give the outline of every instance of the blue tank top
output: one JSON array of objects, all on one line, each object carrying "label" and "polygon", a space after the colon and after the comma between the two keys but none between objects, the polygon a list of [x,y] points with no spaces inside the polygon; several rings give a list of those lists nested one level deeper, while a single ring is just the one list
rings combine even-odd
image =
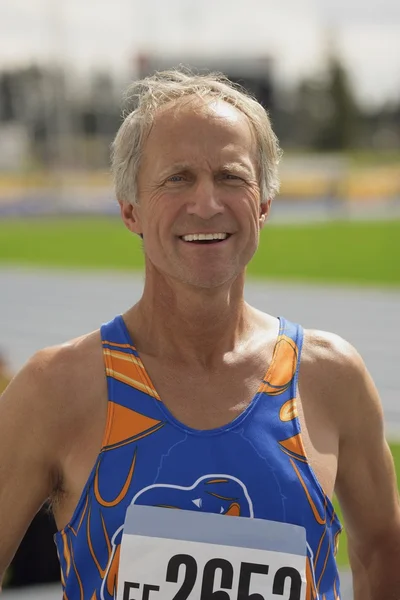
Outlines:
[{"label": "blue tank top", "polygon": [[283,522],[305,527],[307,539],[307,600],[340,600],[340,587],[335,558],[341,526],[332,504],[321,487],[307,459],[302,440],[296,405],[297,383],[303,337],[303,328],[280,317],[280,328],[271,363],[250,405],[230,424],[216,429],[201,431],[185,426],[172,416],[160,398],[147,373],[121,316],[117,316],[114,320],[102,326],[101,333],[108,386],[108,410],[107,423],[101,451],[70,522],[56,537],[65,600],[113,600],[116,596],[121,530],[130,503],[200,511]]}]

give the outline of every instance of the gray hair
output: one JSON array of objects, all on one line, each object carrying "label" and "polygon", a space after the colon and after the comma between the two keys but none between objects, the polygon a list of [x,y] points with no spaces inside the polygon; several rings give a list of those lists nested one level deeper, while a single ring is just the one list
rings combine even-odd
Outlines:
[{"label": "gray hair", "polygon": [[273,199],[279,190],[278,166],[281,156],[278,139],[272,129],[268,114],[261,104],[239,86],[232,83],[227,77],[220,73],[198,74],[188,70],[179,68],[160,72],[133,83],[127,90],[127,98],[133,102],[133,110],[128,111],[112,145],[112,171],[116,193],[118,200],[134,204],[138,204],[137,177],[144,143],[149,133],[156,113],[163,105],[192,97],[217,99],[233,105],[247,117],[253,130],[258,146],[258,166],[261,203],[265,203],[269,199]]}]

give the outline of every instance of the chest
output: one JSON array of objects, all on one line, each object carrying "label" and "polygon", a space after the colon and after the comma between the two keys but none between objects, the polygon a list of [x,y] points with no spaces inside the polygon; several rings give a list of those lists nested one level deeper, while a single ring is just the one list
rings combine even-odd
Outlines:
[{"label": "chest", "polygon": [[177,420],[186,425],[195,429],[214,429],[228,424],[240,415],[253,401],[265,376],[270,356],[266,350],[245,361],[237,361],[212,369],[192,369],[167,363],[161,364],[150,357],[143,357],[143,361],[154,386],[167,409]]},{"label": "chest", "polygon": [[[206,373],[188,371],[173,365],[153,363],[151,358],[144,357],[149,376],[167,410],[181,423],[195,429],[213,429],[223,427],[242,415],[254,399],[265,376],[272,352],[260,354],[244,364],[227,365],[225,369]],[[65,462],[63,472],[66,492],[58,506],[58,522],[61,527],[68,522],[75,508],[100,449],[105,430],[107,406],[109,399],[104,380],[99,388],[93,394],[93,408],[89,427],[85,427],[83,436],[75,441],[74,452],[69,454]],[[142,443],[150,446],[145,451],[147,457],[153,456],[154,464],[153,481],[160,468],[160,456],[163,468],[167,464],[178,471],[187,470],[190,476],[185,484],[189,487],[206,472],[213,473],[219,470],[225,472],[229,461],[237,462],[237,457],[244,457],[244,447],[229,443],[220,445],[208,442],[203,444],[193,441],[189,448],[186,444],[183,453],[175,454],[184,448],[179,440],[168,440],[159,446],[153,437],[145,437]],[[315,393],[310,397],[309,385],[303,385],[301,395],[298,399],[298,409],[302,438],[308,459],[323,488],[330,497],[333,492],[337,465],[337,440],[329,424],[318,412],[318,407],[321,403],[311,399],[319,394]],[[278,409],[265,415],[261,422],[265,426],[246,441],[245,446],[249,450],[255,438],[268,445],[269,441],[265,434],[271,423],[271,418],[277,418]],[[253,458],[240,462],[246,472],[246,464],[254,464],[255,456],[264,456],[255,474],[255,484],[271,455],[269,449],[265,446],[258,449]],[[121,470],[122,477],[130,472],[133,456],[124,452],[124,459],[118,457],[117,463],[121,465],[126,459],[126,471]],[[135,482],[143,465],[144,477],[149,474],[150,465],[142,461],[135,466]],[[191,470],[198,461],[204,461],[197,466],[198,477]],[[289,438],[293,434],[288,422],[288,433],[280,436]],[[274,450],[274,456],[280,460],[284,457]],[[102,373],[99,368],[99,376],[95,381],[102,381]],[[146,414],[146,404],[138,411]],[[112,452],[107,460],[116,459]],[[176,477],[169,475],[167,479],[175,481]],[[263,394],[263,401],[268,401],[268,397]],[[295,476],[288,468],[289,477]],[[274,402],[284,404],[275,397]],[[278,445],[276,439],[270,443]],[[263,489],[261,497],[268,491]],[[125,480],[120,482],[123,489]],[[110,465],[111,472],[116,467]],[[272,490],[270,482],[267,487]],[[272,484],[276,481],[273,475]],[[218,456],[218,464],[214,463]],[[147,485],[143,479],[143,487]]]},{"label": "chest", "polygon": [[120,509],[123,514],[126,508],[125,503],[146,506],[158,506],[233,516],[256,516],[260,518],[282,521],[295,517],[301,501],[307,508],[307,498],[302,487],[302,481],[309,489],[313,487],[312,478],[301,457],[290,459],[302,451],[293,436],[297,430],[289,425],[272,424],[274,412],[264,405],[264,398],[260,398],[251,412],[244,413],[232,428],[224,428],[216,434],[205,432],[197,435],[166,421],[161,428],[154,428],[138,439],[105,452],[95,478],[96,502],[105,505],[121,491],[126,490]]}]

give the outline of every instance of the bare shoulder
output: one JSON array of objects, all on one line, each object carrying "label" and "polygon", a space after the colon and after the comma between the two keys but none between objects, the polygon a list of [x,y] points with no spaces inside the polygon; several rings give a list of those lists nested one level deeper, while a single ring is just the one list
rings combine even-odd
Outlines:
[{"label": "bare shoulder", "polygon": [[[106,411],[107,397],[100,336],[98,331],[58,346],[44,349],[36,353],[13,379],[0,398],[0,528],[2,532],[2,542],[0,550],[0,575],[4,565],[8,563],[30,521],[46,498],[61,490],[67,495],[71,491],[70,475],[83,460],[84,453],[82,440],[86,440],[86,446],[96,446],[95,451],[99,449],[101,434],[96,432],[103,427]],[[92,418],[97,407],[97,419]],[[102,401],[102,410],[98,408]]]},{"label": "bare shoulder", "polygon": [[338,335],[330,332],[315,330],[305,330],[302,354],[302,365],[309,374],[313,374],[318,379],[328,378],[329,383],[344,383],[349,379],[353,380],[357,373],[361,378],[365,370],[364,362],[356,348],[346,340]]},{"label": "bare shoulder", "polygon": [[354,346],[341,337],[333,333],[316,330],[305,330],[300,372],[299,385],[306,390],[307,395],[317,396],[332,417],[337,420],[339,430],[343,435],[354,427],[356,419],[360,423],[359,414],[367,415],[373,413],[381,418],[381,406],[379,397],[373,381],[360,354]]},{"label": "bare shoulder", "polygon": [[53,426],[59,424],[66,428],[71,418],[78,420],[86,410],[90,408],[83,398],[91,398],[90,390],[97,385],[101,385],[102,367],[101,341],[99,331],[95,331],[57,346],[45,348],[35,353],[22,369],[12,380],[2,398],[5,404],[15,405],[15,410],[29,413],[34,406],[35,413],[42,419],[43,424],[47,423]]}]

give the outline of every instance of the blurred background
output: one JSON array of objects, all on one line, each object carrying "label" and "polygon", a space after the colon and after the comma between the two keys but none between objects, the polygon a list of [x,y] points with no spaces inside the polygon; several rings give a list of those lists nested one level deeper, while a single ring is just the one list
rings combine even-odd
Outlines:
[{"label": "blurred background", "polygon": [[[121,227],[109,172],[109,147],[122,119],[123,92],[131,80],[181,64],[201,70],[219,70],[251,91],[269,112],[284,152],[281,169],[282,191],[274,203],[270,225],[263,232],[259,252],[249,268],[248,298],[263,309],[282,313],[307,325],[333,330],[353,342],[365,358],[381,393],[392,452],[400,470],[400,414],[397,406],[400,388],[394,367],[400,360],[396,334],[400,329],[400,9],[398,0],[318,0],[282,0],[278,3],[267,0],[167,0],[85,0],[0,0],[0,349],[0,385],[4,388],[8,379],[37,349],[78,335],[120,312],[140,296],[142,260],[140,245]],[[58,568],[51,537],[55,527],[46,506],[30,529],[7,576],[5,594],[17,597],[16,587],[58,580]],[[45,591],[27,587],[22,595],[45,598]],[[47,589],[50,597],[59,597],[58,583]],[[344,543],[340,563],[346,570],[348,563]]]},{"label": "blurred background", "polygon": [[400,127],[400,8],[397,0],[371,0],[367,6],[360,0],[283,1],[279,5],[265,0],[241,2],[180,0],[139,2],[134,0],[102,1],[16,0],[11,4],[0,1],[0,213],[68,211],[116,211],[108,175],[109,145],[120,122],[122,91],[133,78],[142,77],[156,70],[181,64],[221,71],[251,90],[269,111],[286,154],[282,166],[281,206],[287,200],[313,201],[312,213],[322,213],[319,202],[332,196],[346,198],[349,212],[382,212],[395,210],[400,191],[399,170]]}]

